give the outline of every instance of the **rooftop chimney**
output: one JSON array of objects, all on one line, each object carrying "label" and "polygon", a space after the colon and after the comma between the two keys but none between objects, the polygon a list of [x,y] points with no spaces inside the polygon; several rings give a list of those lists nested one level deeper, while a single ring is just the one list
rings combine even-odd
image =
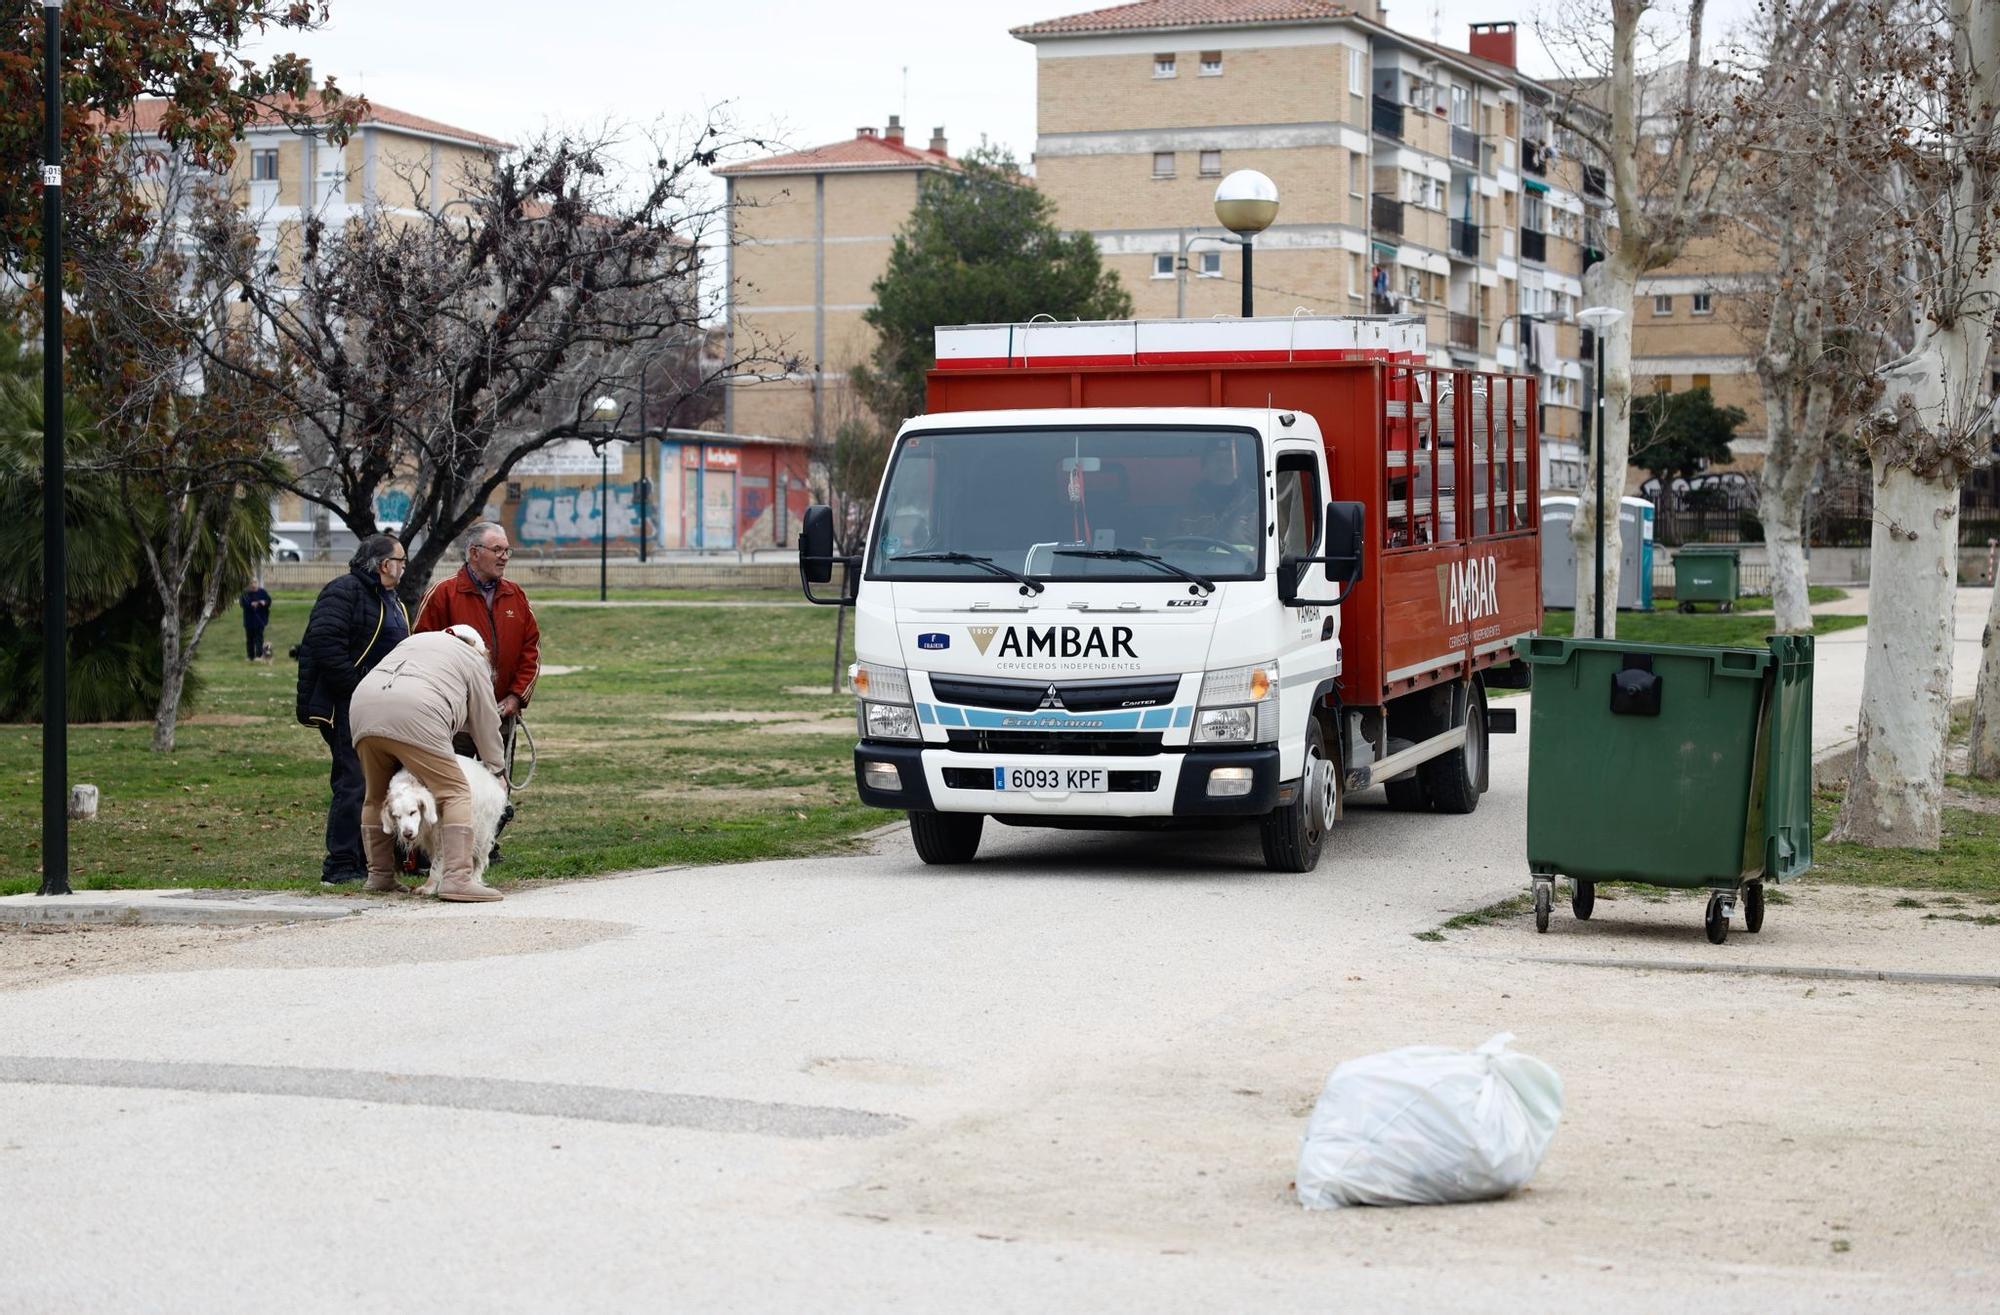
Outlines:
[{"label": "rooftop chimney", "polygon": [[857,128],[857,139],[874,139],[877,135],[877,130],[872,126],[864,125]]},{"label": "rooftop chimney", "polygon": [[928,148],[933,154],[944,155],[948,154],[948,149],[944,126],[934,127]]},{"label": "rooftop chimney", "polygon": [[1517,66],[1516,55],[1516,23],[1512,21],[1470,23],[1469,53],[1477,57],[1512,68]]},{"label": "rooftop chimney", "polygon": [[890,115],[884,135],[888,141],[900,144],[904,139],[904,131],[898,115]]}]

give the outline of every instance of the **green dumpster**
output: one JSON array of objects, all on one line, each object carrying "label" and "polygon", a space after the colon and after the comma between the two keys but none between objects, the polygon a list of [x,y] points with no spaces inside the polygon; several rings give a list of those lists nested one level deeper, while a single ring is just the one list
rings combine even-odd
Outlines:
[{"label": "green dumpster", "polygon": [[1705,921],[1710,941],[1722,944],[1740,892],[1748,931],[1762,928],[1764,880],[1786,881],[1806,871],[1811,861],[1811,717],[1813,638],[1807,635],[1779,635],[1764,650],[1535,637],[1522,655],[1535,670],[1531,712],[1527,844],[1538,930],[1546,931],[1555,878],[1569,878],[1573,913],[1582,920],[1591,916],[1596,881],[1611,880],[1711,891]]},{"label": "green dumpster", "polygon": [[1677,549],[1674,559],[1675,585],[1678,612],[1694,612],[1696,602],[1716,602],[1720,611],[1729,612],[1739,594],[1740,574],[1740,548],[1730,545],[1689,545]]}]

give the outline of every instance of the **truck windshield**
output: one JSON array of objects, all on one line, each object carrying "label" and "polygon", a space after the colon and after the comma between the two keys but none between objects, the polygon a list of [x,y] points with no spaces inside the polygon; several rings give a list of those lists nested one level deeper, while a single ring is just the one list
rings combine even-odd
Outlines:
[{"label": "truck windshield", "polygon": [[868,575],[888,579],[955,579],[990,575],[974,563],[935,560],[935,553],[970,553],[1039,580],[1173,580],[1155,564],[1112,556],[1078,557],[1061,549],[1128,549],[1148,553],[1207,580],[1256,579],[1262,572],[1263,483],[1256,435],[1239,429],[1107,428],[918,431],[906,435],[896,452],[875,522]]}]

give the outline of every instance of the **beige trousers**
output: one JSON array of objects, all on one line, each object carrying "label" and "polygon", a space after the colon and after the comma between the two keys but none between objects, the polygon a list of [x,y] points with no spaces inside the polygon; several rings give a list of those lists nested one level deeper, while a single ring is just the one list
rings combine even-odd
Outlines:
[{"label": "beige trousers", "polygon": [[354,748],[362,766],[365,782],[363,816],[365,825],[373,825],[385,798],[389,780],[399,768],[406,768],[431,791],[438,805],[440,826],[472,824],[470,790],[457,756],[378,737],[368,737],[355,741]]}]

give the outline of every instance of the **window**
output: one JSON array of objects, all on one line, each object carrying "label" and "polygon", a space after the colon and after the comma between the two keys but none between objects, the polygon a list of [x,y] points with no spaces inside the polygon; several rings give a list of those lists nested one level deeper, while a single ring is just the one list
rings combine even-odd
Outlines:
[{"label": "window", "polygon": [[1218,51],[1207,51],[1200,54],[1198,71],[1200,76],[1220,76],[1223,70],[1222,52]]},{"label": "window", "polygon": [[1367,58],[1366,52],[1360,49],[1350,48],[1348,52],[1348,71],[1347,84],[1350,95],[1357,97],[1366,96],[1368,87]]},{"label": "window", "polygon": [[[1349,298],[1358,301],[1363,298],[1363,279],[1362,258],[1359,253],[1349,253]],[[2000,383],[1996,383],[1995,392],[2000,394]]]},{"label": "window", "polygon": [[1222,274],[1222,261],[1223,253],[1219,250],[1208,250],[1200,253],[1199,276],[1207,278],[1219,278]]},{"label": "window", "polygon": [[1522,197],[1522,227],[1540,232],[1546,232],[1546,202],[1540,194],[1529,192]]},{"label": "window", "polygon": [[1279,459],[1275,485],[1276,523],[1279,556],[1311,556],[1319,538],[1315,515],[1320,505],[1315,465],[1311,457],[1303,455],[1287,455]]},{"label": "window", "polygon": [[1222,172],[1221,150],[1202,150],[1199,154],[1199,171],[1202,176],[1219,176]]},{"label": "window", "polygon": [[1175,273],[1174,264],[1175,259],[1173,253],[1155,253],[1153,260],[1153,268],[1152,277],[1158,279],[1173,278]]},{"label": "window", "polygon": [[1152,176],[1157,179],[1162,178],[1171,178],[1175,176],[1175,153],[1170,152],[1154,152],[1153,157]]},{"label": "window", "polygon": [[1671,316],[1673,312],[1673,296],[1661,294],[1653,296],[1653,316]]},{"label": "window", "polygon": [[1707,315],[1713,313],[1712,294],[1705,292],[1692,293],[1692,304],[1691,313],[1697,315]]},{"label": "window", "polygon": [[251,181],[274,181],[278,180],[279,153],[277,149],[259,149],[251,151]]},{"label": "window", "polygon": [[1358,153],[1350,153],[1348,157],[1348,186],[1351,195],[1357,197],[1363,196],[1365,192],[1364,172],[1365,168],[1364,157]]},{"label": "window", "polygon": [[1467,128],[1471,127],[1471,105],[1470,94],[1467,88],[1455,84],[1450,87],[1450,122],[1454,125]]},{"label": "window", "polygon": [[1695,374],[1690,376],[1690,389],[1712,389],[1712,377],[1706,374]]},{"label": "window", "polygon": [[1671,378],[1667,376],[1654,376],[1652,380],[1652,392],[1656,395],[1664,396],[1671,392]]},{"label": "window", "polygon": [[1152,77],[1157,78],[1172,78],[1176,76],[1176,56],[1171,53],[1155,55],[1153,61],[1153,70]]}]

